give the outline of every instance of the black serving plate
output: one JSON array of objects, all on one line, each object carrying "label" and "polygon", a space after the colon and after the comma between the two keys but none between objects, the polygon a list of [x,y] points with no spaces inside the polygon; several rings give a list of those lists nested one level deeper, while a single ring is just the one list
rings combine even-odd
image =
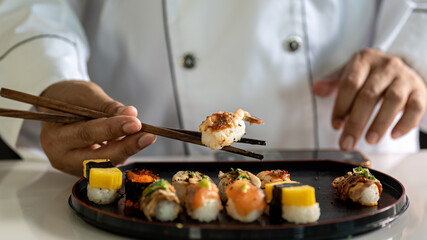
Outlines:
[{"label": "black serving plate", "polygon": [[228,171],[231,167],[248,170],[255,174],[263,170],[278,169],[283,169],[291,173],[291,179],[316,187],[316,199],[321,209],[321,217],[316,223],[304,224],[296,224],[285,222],[278,223],[270,221],[269,216],[263,216],[254,223],[241,223],[228,217],[224,209],[216,222],[206,223],[200,223],[191,219],[183,213],[173,222],[164,223],[157,221],[150,222],[140,214],[128,216],[124,212],[124,198],[119,199],[116,203],[104,206],[94,204],[88,200],[86,194],[87,180],[82,178],[74,186],[69,200],[69,204],[76,214],[88,223],[105,230],[126,236],[148,239],[238,239],[284,239],[288,238],[301,239],[329,239],[350,237],[383,227],[397,218],[408,208],[409,202],[402,184],[392,177],[383,173],[373,170],[370,171],[383,184],[383,191],[378,206],[366,207],[349,202],[345,202],[335,198],[334,189],[330,186],[333,179],[344,174],[354,168],[353,164],[330,160],[267,161],[257,162],[253,161],[227,162],[153,162],[135,163],[120,167],[122,171],[135,168],[152,170],[163,178],[170,180],[175,173],[180,170],[191,170],[203,172],[208,175],[217,183],[219,182],[217,175],[219,170]]}]

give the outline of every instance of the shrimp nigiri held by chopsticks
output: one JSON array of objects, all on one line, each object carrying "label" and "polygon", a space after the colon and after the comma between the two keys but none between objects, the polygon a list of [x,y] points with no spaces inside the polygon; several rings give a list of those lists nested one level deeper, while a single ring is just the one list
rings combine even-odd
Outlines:
[{"label": "shrimp nigiri held by chopsticks", "polygon": [[337,177],[332,183],[332,187],[336,188],[337,192],[336,193],[340,199],[345,200],[350,199],[354,202],[358,203],[365,206],[376,206],[382,192],[382,185],[369,171],[369,169],[361,167],[356,167],[358,168],[354,168],[352,172],[348,172],[345,176]]},{"label": "shrimp nigiri held by chopsticks", "polygon": [[221,149],[225,146],[228,146],[232,143],[240,140],[245,133],[245,125],[244,121],[247,121],[251,124],[255,123],[257,124],[264,123],[262,120],[251,116],[249,113],[239,108],[235,113],[225,112],[221,111],[212,115],[207,117],[205,121],[198,127],[202,134],[201,140],[203,144],[209,147],[213,150]]}]

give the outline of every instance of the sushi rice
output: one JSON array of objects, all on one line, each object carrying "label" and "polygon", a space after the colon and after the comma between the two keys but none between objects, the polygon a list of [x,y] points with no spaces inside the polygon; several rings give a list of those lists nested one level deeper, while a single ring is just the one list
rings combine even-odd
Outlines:
[{"label": "sushi rice", "polygon": [[314,205],[310,206],[293,206],[283,205],[282,208],[282,217],[289,222],[295,223],[298,224],[303,223],[301,224],[307,223],[314,222],[318,220],[320,216],[320,210],[319,203],[315,203]]},{"label": "sushi rice", "polygon": [[232,218],[242,222],[246,222],[247,223],[252,222],[259,218],[263,213],[263,210],[257,209],[255,209],[248,213],[246,216],[238,214],[235,206],[232,200],[230,199],[228,199],[226,206],[227,215],[228,213]]},{"label": "sushi rice", "polygon": [[113,202],[117,199],[118,195],[117,191],[116,189],[112,189],[100,188],[92,187],[89,183],[87,186],[87,195],[89,200],[95,203],[100,204],[109,204]]}]

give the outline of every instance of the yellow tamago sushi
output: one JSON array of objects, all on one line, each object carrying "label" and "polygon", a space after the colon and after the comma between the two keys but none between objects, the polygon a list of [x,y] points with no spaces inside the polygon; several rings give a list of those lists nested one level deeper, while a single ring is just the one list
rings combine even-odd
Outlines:
[{"label": "yellow tamago sushi", "polygon": [[[296,182],[285,182],[285,183],[266,185],[266,198],[267,202],[271,197],[269,215],[274,219],[281,218],[289,222],[296,223],[308,223],[317,221],[320,216],[320,209],[319,205],[316,201],[315,194],[315,190],[312,186],[306,185]],[[271,189],[272,191],[268,193],[267,189]]]},{"label": "yellow tamago sushi", "polygon": [[87,193],[88,199],[93,202],[99,204],[109,204],[113,202],[117,199],[118,195],[118,191],[122,186],[123,179],[122,176],[122,172],[118,168],[114,167],[108,167],[109,160],[88,160],[84,162],[84,173],[87,179],[88,177]]}]

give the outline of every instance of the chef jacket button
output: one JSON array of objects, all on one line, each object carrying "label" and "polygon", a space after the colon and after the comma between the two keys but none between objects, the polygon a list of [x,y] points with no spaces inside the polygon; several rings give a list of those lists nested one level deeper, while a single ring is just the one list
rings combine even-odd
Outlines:
[{"label": "chef jacket button", "polygon": [[294,52],[298,50],[301,46],[302,45],[302,41],[301,37],[300,37],[296,35],[290,35],[286,40],[284,44],[285,49],[290,52]]},{"label": "chef jacket button", "polygon": [[191,69],[195,67],[196,63],[196,59],[193,54],[189,53],[187,54],[186,54],[182,57],[181,61],[181,65],[185,68],[187,69]]}]

